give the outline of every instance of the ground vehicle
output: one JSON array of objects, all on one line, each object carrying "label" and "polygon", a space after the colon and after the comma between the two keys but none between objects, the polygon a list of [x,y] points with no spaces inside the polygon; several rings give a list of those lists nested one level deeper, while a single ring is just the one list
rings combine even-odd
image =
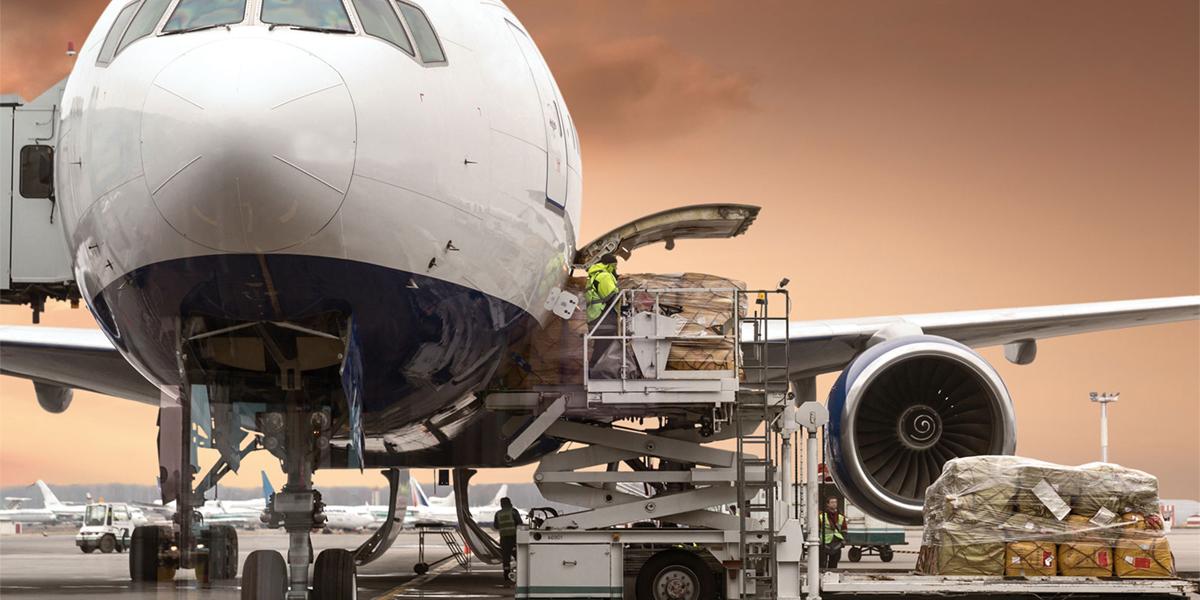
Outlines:
[{"label": "ground vehicle", "polygon": [[145,519],[136,518],[140,512],[124,503],[93,503],[86,506],[82,527],[76,536],[76,545],[85,553],[91,553],[98,549],[103,553],[122,552],[127,548],[133,531],[137,524]]}]

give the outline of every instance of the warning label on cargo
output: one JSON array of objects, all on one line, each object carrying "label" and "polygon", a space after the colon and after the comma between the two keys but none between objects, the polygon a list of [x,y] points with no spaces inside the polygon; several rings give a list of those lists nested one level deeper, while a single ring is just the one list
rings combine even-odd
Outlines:
[{"label": "warning label on cargo", "polygon": [[1117,515],[1110,510],[1104,507],[1101,507],[1089,521],[1094,524],[1100,527],[1105,527],[1109,525]]},{"label": "warning label on cargo", "polygon": [[1032,490],[1035,495],[1058,520],[1064,519],[1070,512],[1070,508],[1057,493],[1053,487],[1046,479],[1042,479]]}]

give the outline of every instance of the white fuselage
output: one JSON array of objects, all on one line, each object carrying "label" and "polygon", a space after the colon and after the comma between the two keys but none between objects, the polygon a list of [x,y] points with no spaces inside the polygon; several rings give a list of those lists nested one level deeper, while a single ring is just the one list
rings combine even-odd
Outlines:
[{"label": "white fuselage", "polygon": [[[113,1],[81,48],[65,91],[58,128],[56,175],[58,202],[83,297],[117,348],[150,380],[161,386],[178,385],[177,332],[201,322],[209,329],[245,322],[301,322],[324,309],[358,325],[366,366],[364,426],[370,446],[395,452],[428,450],[473,426],[470,393],[488,381],[519,324],[547,319],[546,298],[568,275],[579,227],[582,196],[579,138],[548,67],[521,24],[501,2],[419,1],[436,31],[447,60],[431,65],[366,32],[347,1],[355,34],[334,34],[269,26],[261,21],[259,2],[250,1],[241,23],[163,36],[169,8],[153,33],[127,45],[108,62],[98,61],[106,37],[126,2]],[[456,416],[435,434],[421,425],[439,414]]]}]

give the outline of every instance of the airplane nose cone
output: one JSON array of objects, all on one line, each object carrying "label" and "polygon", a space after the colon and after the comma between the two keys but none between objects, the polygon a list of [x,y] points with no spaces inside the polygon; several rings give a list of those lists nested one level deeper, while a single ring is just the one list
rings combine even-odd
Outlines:
[{"label": "airplane nose cone", "polygon": [[319,58],[295,46],[270,40],[238,39],[211,43],[187,52],[169,64],[157,75],[143,107],[141,153],[147,184],[159,212],[182,235],[209,248],[230,252],[269,252],[293,246],[316,234],[333,218],[345,197],[355,161],[356,121],[350,94],[338,72]]}]

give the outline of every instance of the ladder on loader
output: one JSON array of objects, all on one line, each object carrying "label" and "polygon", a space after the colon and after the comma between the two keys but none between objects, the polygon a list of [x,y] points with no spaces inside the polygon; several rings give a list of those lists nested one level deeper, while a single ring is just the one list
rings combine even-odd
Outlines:
[{"label": "ladder on loader", "polygon": [[[571,383],[489,391],[484,400],[489,410],[513,414],[503,428],[510,434],[507,456],[514,461],[545,436],[570,443],[541,459],[533,478],[545,499],[582,508],[578,511],[551,516],[518,533],[517,599],[538,599],[589,594],[621,599],[626,570],[665,577],[654,585],[683,586],[667,593],[690,597],[679,573],[711,573],[730,600],[794,598],[799,591],[798,566],[803,541],[798,520],[789,519],[780,496],[791,470],[775,465],[782,455],[779,429],[792,396],[788,388],[788,297],[785,290],[750,291],[728,288],[622,289],[623,299],[605,310],[620,311],[616,334],[591,331],[585,336],[582,385]],[[677,307],[686,294],[701,294],[731,308],[730,314],[706,312],[687,321]],[[607,363],[593,374],[586,350],[591,340],[613,340],[598,364]],[[624,426],[622,420],[659,419],[653,430]],[[692,360],[695,347],[709,353],[704,361]],[[707,566],[700,568],[688,554],[702,559]]]},{"label": "ladder on loader", "polygon": [[736,411],[737,478],[735,483],[740,518],[739,545],[743,566],[741,597],[745,599],[778,598],[776,579],[776,501],[780,492],[777,485],[777,460],[776,435],[772,430],[788,399],[788,298],[784,291],[773,308],[771,301],[772,294],[757,293],[749,295],[749,314],[740,321],[742,382],[738,393]]}]

